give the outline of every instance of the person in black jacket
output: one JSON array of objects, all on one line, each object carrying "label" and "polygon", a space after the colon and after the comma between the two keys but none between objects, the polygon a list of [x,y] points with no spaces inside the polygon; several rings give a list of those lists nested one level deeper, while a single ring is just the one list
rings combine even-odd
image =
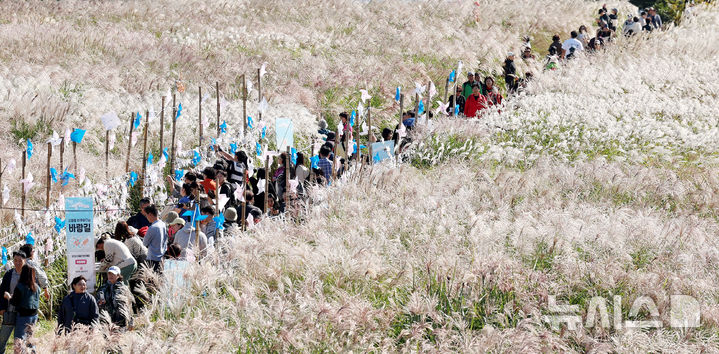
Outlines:
[{"label": "person in black jacket", "polygon": [[108,312],[112,323],[120,327],[126,327],[131,324],[132,308],[132,296],[128,287],[123,284],[123,279],[120,273],[120,269],[116,266],[113,266],[108,269],[107,277],[108,277],[107,283],[98,290],[97,294],[100,298],[98,304],[103,310]]},{"label": "person in black jacket", "polygon": [[38,318],[37,314],[39,306],[39,295],[40,293],[35,274],[35,269],[26,264],[22,268],[18,282],[12,295],[6,291],[3,295],[6,300],[15,307],[17,314],[16,322],[14,331],[15,345],[15,352],[21,351],[23,341],[32,335],[31,327],[36,323]]},{"label": "person in black jacket", "polygon": [[548,51],[550,56],[557,56],[561,55],[562,49],[562,44],[561,44],[559,35],[555,34],[552,38],[553,42],[551,43]]},{"label": "person in black jacket", "polygon": [[503,66],[504,74],[505,81],[507,89],[509,93],[515,93],[518,87],[518,80],[516,67],[514,62],[515,56],[513,52],[509,52]]},{"label": "person in black jacket", "polygon": [[146,217],[140,212],[147,206],[151,204],[150,198],[142,198],[139,203],[139,210],[136,214],[132,216],[127,220],[127,224],[139,230],[140,229],[146,226],[150,227],[150,224]]},{"label": "person in black jacket", "polygon": [[79,324],[92,327],[97,324],[99,316],[98,306],[94,297],[93,297],[86,292],[87,286],[85,276],[78,276],[73,279],[71,283],[72,292],[63,299],[61,308],[58,314],[58,322],[61,332],[70,332],[75,325]]},{"label": "person in black jacket", "polygon": [[[456,94],[449,97],[447,112],[448,114],[453,115],[455,108],[455,102],[458,107],[457,114],[463,114],[466,100],[462,93],[462,87],[457,86]],[[456,96],[456,102],[454,101]]]},{"label": "person in black jacket", "polygon": [[[0,296],[0,314],[3,320],[0,329],[0,354],[4,354],[7,342],[15,328],[17,317],[17,313],[15,307],[6,299],[2,296]],[[4,294],[6,292],[12,294],[17,286],[22,270],[25,265],[25,262],[27,255],[21,251],[17,251],[13,253],[13,267],[5,273],[0,284],[0,294]]]}]

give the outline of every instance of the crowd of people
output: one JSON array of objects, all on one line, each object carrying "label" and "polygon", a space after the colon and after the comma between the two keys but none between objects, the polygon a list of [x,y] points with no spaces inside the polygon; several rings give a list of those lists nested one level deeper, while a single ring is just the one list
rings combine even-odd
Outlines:
[{"label": "crowd of people", "polygon": [[[323,136],[324,142],[314,156],[309,159],[301,152],[280,154],[273,168],[254,168],[244,151],[227,152],[217,145],[213,147],[215,162],[211,167],[185,173],[180,179],[167,175],[172,197],[177,201],[173,205],[157,206],[148,198],[140,200],[137,214],[116,223],[114,230],[103,233],[95,242],[96,258],[99,263],[100,285],[93,296],[87,292],[88,279],[81,276],[72,279],[69,293],[62,301],[58,314],[58,332],[69,332],[78,326],[92,327],[104,320],[121,330],[132,326],[133,313],[140,311],[149,300],[141,270],[161,274],[166,259],[200,262],[222,238],[238,237],[243,229],[251,228],[263,219],[275,217],[298,208],[306,200],[310,185],[326,185],[343,174],[348,162],[359,163],[358,154],[354,153],[353,128],[348,114],[342,111],[339,115],[341,130],[334,132],[327,130],[327,122],[320,120],[318,133]],[[0,334],[0,342],[6,343],[13,331],[17,349],[37,319],[41,291],[48,297],[48,279],[40,266],[33,261],[34,245],[26,244],[13,253],[12,266],[5,273],[0,284],[0,314],[3,318]],[[590,35],[586,26],[582,26],[563,42],[557,34],[548,49],[546,69],[551,69],[559,62],[569,60],[583,51],[594,51],[611,42],[617,34],[618,9],[607,10],[605,5],[599,12],[596,34]],[[481,77],[480,72],[468,72],[466,81],[450,96],[446,112],[451,115],[478,117],[488,109],[500,109],[505,98],[492,76]],[[411,132],[419,118],[416,111],[402,112],[402,124],[382,130],[380,141],[394,140],[398,153],[411,142]],[[623,24],[622,33],[628,36],[661,28],[662,22],[654,9],[650,8]],[[531,71],[520,77],[514,62],[516,56],[510,52],[503,64],[503,77],[507,95],[511,95],[521,90],[532,77]],[[527,37],[520,60],[537,60]],[[371,156],[364,155],[365,162],[371,163]],[[370,131],[370,142],[377,140]],[[0,345],[0,354],[4,352],[5,345]]]}]

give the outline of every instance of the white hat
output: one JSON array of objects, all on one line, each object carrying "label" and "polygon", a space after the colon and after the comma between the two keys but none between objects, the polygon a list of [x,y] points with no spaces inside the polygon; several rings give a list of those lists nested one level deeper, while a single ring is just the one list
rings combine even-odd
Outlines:
[{"label": "white hat", "polygon": [[111,266],[108,270],[107,272],[110,273],[112,273],[116,275],[120,275],[121,273],[121,271],[119,267],[115,266]]},{"label": "white hat", "polygon": [[514,56],[514,53],[510,51],[511,52],[508,52],[507,56],[510,57],[510,56]]}]

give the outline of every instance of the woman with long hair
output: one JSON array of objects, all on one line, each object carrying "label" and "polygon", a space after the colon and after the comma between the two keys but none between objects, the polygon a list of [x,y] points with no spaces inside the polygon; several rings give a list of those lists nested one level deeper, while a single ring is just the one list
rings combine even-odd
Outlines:
[{"label": "woman with long hair", "polygon": [[39,290],[34,269],[27,265],[23,265],[19,278],[18,283],[12,295],[5,291],[4,297],[16,308],[17,314],[17,318],[14,331],[15,345],[15,352],[21,351],[23,341],[28,337],[32,335],[31,327],[36,323],[38,318],[37,313],[39,305]]}]

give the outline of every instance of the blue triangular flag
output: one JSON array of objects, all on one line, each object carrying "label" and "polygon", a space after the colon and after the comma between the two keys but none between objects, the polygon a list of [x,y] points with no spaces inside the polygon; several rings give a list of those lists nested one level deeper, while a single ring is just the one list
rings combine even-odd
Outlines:
[{"label": "blue triangular flag", "polygon": [[183,107],[182,109],[182,105],[183,104],[179,103],[178,108],[175,119],[176,121],[181,115],[182,111]]},{"label": "blue triangular flag", "polygon": [[266,133],[266,126],[265,126],[262,128],[261,139],[265,139]]},{"label": "blue triangular flag", "polygon": [[217,145],[216,139],[212,137],[210,147],[210,151],[215,151],[214,148],[215,145]]},{"label": "blue triangular flag", "polygon": [[175,170],[174,172],[176,181],[180,181],[183,177],[185,173],[185,171],[183,170]]},{"label": "blue triangular flag", "polygon": [[260,157],[262,153],[262,148],[260,144],[258,143],[256,143],[256,153],[258,157]]},{"label": "blue triangular flag", "polygon": [[376,162],[380,162],[381,160],[379,153],[375,153],[375,155],[373,157],[373,161]]},{"label": "blue triangular flag", "polygon": [[153,164],[153,161],[154,157],[152,153],[150,151],[148,154],[147,160],[147,164],[149,165]]},{"label": "blue triangular flag", "polygon": [[236,152],[238,147],[236,143],[231,143],[230,146],[230,154],[234,155]]},{"label": "blue triangular flag", "polygon": [[198,151],[197,150],[193,150],[193,157],[191,161],[192,162],[194,166],[196,166],[200,163],[201,159],[201,157]]},{"label": "blue triangular flag", "polygon": [[449,82],[452,83],[456,80],[455,79],[456,74],[454,69],[450,74],[449,77]]},{"label": "blue triangular flag", "polygon": [[60,178],[60,179],[62,182],[62,186],[66,186],[71,178],[73,179],[76,177],[71,173],[67,172],[67,168],[66,168]]},{"label": "blue triangular flag", "polygon": [[79,144],[81,143],[85,134],[86,130],[75,128],[71,134],[70,137],[72,142]]},{"label": "blue triangular flag", "polygon": [[55,168],[50,168],[50,170],[51,178],[53,183],[57,183],[57,172]]},{"label": "blue triangular flag", "polygon": [[65,226],[66,221],[59,218],[60,217],[55,217],[55,224],[54,228],[58,234],[61,232],[61,231]]},{"label": "blue triangular flag", "polygon": [[8,252],[7,250],[3,245],[2,250],[2,264],[3,266],[7,264],[8,260]]},{"label": "blue triangular flag", "polygon": [[421,116],[424,112],[424,108],[425,109],[423,101],[420,101],[418,107],[418,111],[417,116]]},{"label": "blue triangular flag", "polygon": [[226,121],[223,120],[222,124],[220,125],[220,129],[221,133],[226,133],[227,131],[227,126]]},{"label": "blue triangular flag", "polygon": [[165,160],[169,160],[169,155],[167,151],[167,148],[163,148],[163,149],[162,153],[165,158]]},{"label": "blue triangular flag", "polygon": [[29,245],[33,245],[35,244],[35,240],[33,236],[32,237],[32,232],[29,232],[26,236],[25,242]]},{"label": "blue triangular flag", "polygon": [[33,145],[30,140],[31,139],[27,139],[27,145],[26,152],[28,161],[32,156],[33,154]]},{"label": "blue triangular flag", "polygon": [[356,112],[357,111],[353,110],[350,117],[349,123],[352,128],[355,124]]},{"label": "blue triangular flag", "polygon": [[135,119],[133,123],[133,129],[136,130],[140,126],[142,117],[139,112],[137,112],[135,118]]},{"label": "blue triangular flag", "polygon": [[216,230],[224,230],[224,224],[225,220],[224,215],[223,213],[219,213],[219,215],[215,217],[213,217],[213,220],[215,223]]},{"label": "blue triangular flag", "polygon": [[296,165],[297,161],[297,152],[296,148],[292,147],[291,150],[291,163]]},{"label": "blue triangular flag", "polygon": [[459,106],[457,105],[455,105],[454,114],[455,116],[459,114]]},{"label": "blue triangular flag", "polygon": [[400,101],[401,91],[400,87],[398,87],[396,88],[395,101],[399,102]]},{"label": "blue triangular flag", "polygon": [[248,128],[253,129],[253,120],[251,116],[247,116],[247,122]]},{"label": "blue triangular flag", "polygon": [[311,167],[312,169],[316,169],[319,168],[319,164],[318,166],[319,160],[319,156],[315,155],[310,158],[311,163]]},{"label": "blue triangular flag", "polygon": [[138,178],[138,174],[136,172],[132,171],[130,173],[129,181],[128,179],[128,183],[131,187],[135,187],[134,186]]}]

